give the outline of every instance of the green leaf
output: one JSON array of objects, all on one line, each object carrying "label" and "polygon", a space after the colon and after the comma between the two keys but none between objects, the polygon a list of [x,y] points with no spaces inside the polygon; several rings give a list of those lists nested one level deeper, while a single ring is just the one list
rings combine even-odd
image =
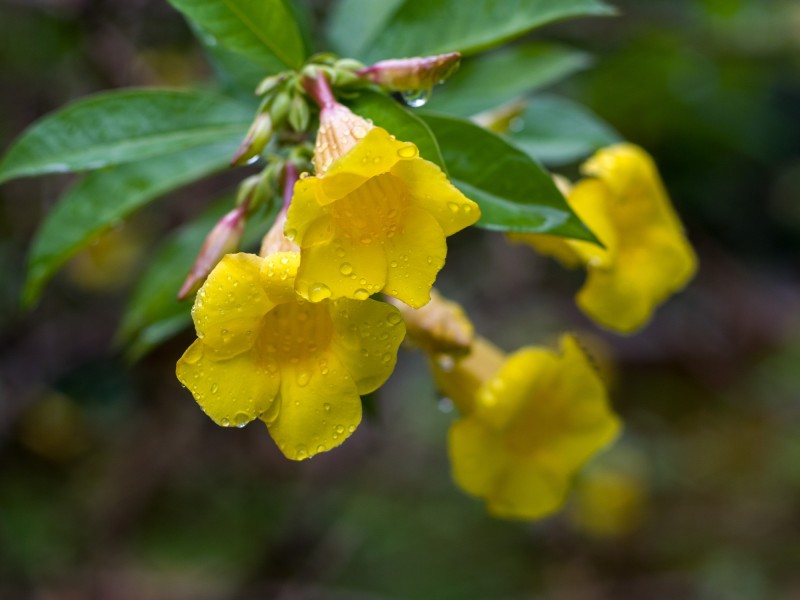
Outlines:
[{"label": "green leaf", "polygon": [[23,293],[23,304],[30,305],[38,299],[44,285],[63,264],[100,234],[155,198],[227,166],[231,154],[236,148],[238,140],[194,149],[170,156],[169,160],[159,157],[91,173],[79,181],[59,200],[37,232],[29,255],[28,274]]},{"label": "green leaf", "polygon": [[302,33],[294,18],[293,9],[283,0],[168,0],[174,7],[199,26],[221,45],[246,57],[269,70],[275,69],[276,60],[291,69],[299,69],[305,60],[306,50]]},{"label": "green leaf", "polygon": [[528,43],[471,58],[464,59],[460,69],[445,84],[436,88],[427,106],[430,110],[448,113],[466,117],[503,104],[536,89],[551,85],[588,65],[590,61],[589,55],[563,46],[543,43]]},{"label": "green leaf", "polygon": [[572,211],[546,171],[527,155],[496,135],[468,121],[439,115],[425,114],[424,118],[438,140],[453,183],[466,195],[480,205],[482,214],[478,226],[491,230],[549,234],[596,241],[593,235]]},{"label": "green leaf", "polygon": [[173,153],[226,140],[243,138],[252,119],[252,111],[238,102],[209,93],[160,90],[125,90],[96,95],[76,102],[41,119],[22,134],[0,162],[0,182],[23,176],[94,169]]},{"label": "green leaf", "polygon": [[417,145],[421,157],[432,162],[445,169],[445,162],[442,156],[437,142],[430,129],[424,120],[412,113],[391,98],[383,94],[367,90],[363,92],[355,99],[347,102],[354,112],[364,117],[372,120],[374,124],[383,128],[400,140],[412,142]]},{"label": "green leaf", "polygon": [[342,0],[337,6],[328,35],[344,54],[367,61],[459,51],[466,55],[473,54],[518,37],[533,29],[555,21],[581,16],[613,14],[614,10],[600,0],[395,0],[389,2],[372,0]]},{"label": "green leaf", "polygon": [[[156,251],[146,270],[138,282],[127,307],[117,334],[117,341],[127,346],[127,355],[130,360],[136,360],[167,339],[191,324],[190,310],[192,302],[178,301],[176,295],[196,258],[206,236],[222,215],[232,207],[232,200],[226,199],[215,204],[196,220],[183,226],[172,232]],[[249,219],[241,248],[247,248],[257,243],[274,220],[279,208],[277,201],[269,210],[261,211]]]},{"label": "green leaf", "polygon": [[564,98],[548,95],[535,96],[519,119],[515,121],[509,137],[513,143],[533,157],[548,165],[557,166],[570,163],[585,157],[602,147],[622,141],[621,136],[598,117],[584,107]]}]

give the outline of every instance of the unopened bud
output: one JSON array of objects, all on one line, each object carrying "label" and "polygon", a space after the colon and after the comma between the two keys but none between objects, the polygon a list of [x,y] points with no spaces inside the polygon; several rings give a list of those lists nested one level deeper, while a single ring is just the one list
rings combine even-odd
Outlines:
[{"label": "unopened bud", "polygon": [[384,60],[357,71],[358,75],[393,91],[406,92],[431,89],[434,85],[441,82],[451,76],[458,68],[461,56],[458,51],[434,56]]},{"label": "unopened bud", "polygon": [[284,90],[276,94],[276,95],[270,106],[269,110],[272,120],[275,124],[280,124],[284,122],[288,115],[290,110],[291,102],[292,97],[289,92]]},{"label": "unopened bud", "polygon": [[266,94],[274,89],[284,82],[287,78],[287,74],[279,74],[266,77],[260,82],[255,91],[255,94],[259,96]]},{"label": "unopened bud", "polygon": [[221,259],[225,255],[237,250],[244,231],[247,206],[244,204],[235,208],[222,217],[207,236],[189,273],[178,294],[178,300],[184,300],[199,289],[211,271]]},{"label": "unopened bud", "polygon": [[255,119],[241,145],[230,162],[232,166],[239,166],[247,164],[255,160],[264,149],[271,139],[273,131],[272,124],[272,119],[268,113],[260,113]]},{"label": "unopened bud", "polygon": [[291,127],[298,132],[302,132],[306,130],[309,124],[310,118],[310,112],[307,102],[303,96],[298,94],[292,98],[288,116],[288,120]]},{"label": "unopened bud", "polygon": [[407,338],[411,344],[418,347],[430,355],[434,355],[443,353],[453,355],[463,355],[468,353],[474,336],[474,327],[462,307],[458,304],[445,298],[433,288],[430,293],[431,299],[427,304],[418,309],[414,309],[395,299],[389,299],[400,311],[406,323],[407,331]]}]

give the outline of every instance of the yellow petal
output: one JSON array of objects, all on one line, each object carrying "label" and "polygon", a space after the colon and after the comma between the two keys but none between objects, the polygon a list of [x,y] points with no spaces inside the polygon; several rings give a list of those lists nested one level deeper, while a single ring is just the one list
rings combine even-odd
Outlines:
[{"label": "yellow petal", "polygon": [[330,297],[364,300],[384,287],[387,266],[384,251],[379,245],[364,245],[352,242],[345,238],[337,238],[329,242],[316,245],[303,250],[303,258],[300,264],[296,281],[296,292],[314,303]]},{"label": "yellow petal", "polygon": [[[284,233],[289,240],[301,246],[306,245],[305,235],[312,223],[327,215],[327,211],[317,201],[317,191],[320,181],[319,177],[307,177],[299,179],[295,184],[293,195],[287,214]],[[328,230],[332,235],[332,229]]]},{"label": "yellow petal", "polygon": [[302,460],[339,446],[354,432],[361,420],[362,408],[356,385],[347,370],[334,353],[329,352],[313,360],[309,359],[293,364],[282,363],[281,368],[281,388],[280,407],[274,419],[267,424],[271,436],[286,457],[293,460]]},{"label": "yellow petal", "polygon": [[292,302],[296,300],[296,294],[294,288],[295,280],[300,261],[300,253],[292,252],[276,252],[265,257],[262,262],[260,272],[260,281],[269,299],[276,303]]},{"label": "yellow petal", "polygon": [[437,165],[419,158],[398,162],[392,169],[392,174],[402,180],[410,194],[411,204],[427,211],[438,221],[445,235],[449,236],[475,223],[480,217],[480,210],[477,204],[462,194],[448,179],[444,172]]},{"label": "yellow petal", "polygon": [[478,419],[472,416],[468,416],[453,423],[449,429],[448,446],[454,480],[462,489],[475,496],[486,497],[497,484],[498,479],[506,468],[509,459],[500,436]]},{"label": "yellow petal", "polygon": [[416,148],[411,144],[396,140],[384,129],[377,126],[368,132],[353,149],[337,160],[319,179],[320,183],[317,200],[322,205],[335,201],[347,195],[371,178],[389,172],[395,164],[404,160],[403,153],[408,151],[409,146]]},{"label": "yellow petal", "polygon": [[206,414],[216,423],[223,426],[243,426],[254,419],[268,412],[279,390],[280,379],[276,365],[259,360],[255,348],[228,359],[221,358],[200,340],[196,340],[187,350],[178,362],[176,372],[178,378],[191,392]]},{"label": "yellow petal", "polygon": [[516,460],[511,462],[498,480],[496,485],[488,492],[487,507],[490,513],[503,518],[532,520],[545,517],[559,509],[564,502],[568,488],[569,478],[561,474],[550,471],[533,461]]},{"label": "yellow petal", "polygon": [[397,350],[405,335],[405,326],[398,310],[387,303],[373,300],[359,301],[341,299],[330,303],[330,311],[335,330],[332,350],[336,355],[352,377],[361,395],[372,392],[382,385],[391,374],[396,363]]},{"label": "yellow petal", "polygon": [[267,296],[261,283],[259,273],[262,259],[254,254],[239,253],[226,255],[212,271],[204,284],[199,290],[192,310],[192,314],[198,337],[207,345],[213,347],[220,357],[230,357],[247,350],[252,347],[259,322],[264,315],[273,305]]},{"label": "yellow petal", "polygon": [[418,208],[409,208],[404,212],[402,230],[395,236],[387,240],[384,245],[388,267],[384,289],[387,293],[414,308],[418,308],[426,304],[430,299],[430,292],[437,274],[444,264],[447,251],[444,234],[438,222],[426,211]]},{"label": "yellow petal", "polygon": [[529,234],[511,233],[505,235],[509,240],[516,243],[522,243],[530,246],[536,250],[539,254],[552,257],[559,261],[565,268],[576,268],[584,264],[582,257],[575,249],[567,238],[558,236],[539,234]]}]

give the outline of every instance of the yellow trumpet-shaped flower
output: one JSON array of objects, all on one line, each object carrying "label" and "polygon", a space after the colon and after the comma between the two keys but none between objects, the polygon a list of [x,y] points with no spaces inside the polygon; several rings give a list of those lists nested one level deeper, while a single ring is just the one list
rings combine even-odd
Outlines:
[{"label": "yellow trumpet-shaped flower", "polygon": [[177,378],[189,389],[205,412],[219,425],[240,427],[257,418],[265,422],[273,439],[288,459],[301,460],[340,445],[359,426],[362,410],[359,395],[376,390],[388,377],[395,366],[397,349],[406,332],[398,309],[383,302],[342,299],[311,303],[296,294],[293,287],[300,256],[293,252],[277,252],[264,258],[246,253],[227,255],[217,264],[198,293],[192,313],[198,337],[177,363]]},{"label": "yellow trumpet-shaped flower", "polygon": [[452,425],[449,438],[450,453],[455,481],[467,492],[484,499],[490,512],[502,518],[535,519],[550,514],[562,505],[572,476],[592,456],[616,437],[621,424],[609,407],[605,388],[573,336],[562,337],[562,355],[539,348],[524,348],[509,356],[499,369],[478,387],[471,410]]},{"label": "yellow trumpet-shaped flower", "polygon": [[398,141],[386,131],[355,115],[339,103],[322,107],[315,157],[317,176],[303,178],[296,185],[286,224],[286,236],[300,246],[302,258],[296,281],[297,292],[314,302],[331,297],[344,297],[362,300],[381,290],[414,308],[428,303],[430,289],[445,260],[446,248],[445,238],[476,222],[480,215],[479,207],[451,184],[440,168],[420,157],[414,143]]},{"label": "yellow trumpet-shaped flower", "polygon": [[697,263],[693,249],[686,239],[679,219],[672,207],[652,159],[643,149],[630,144],[621,144],[601,150],[581,167],[587,177],[576,184],[566,195],[570,206],[603,243],[605,248],[586,242],[543,235],[511,235],[511,239],[528,243],[541,252],[555,257],[568,267],[586,265],[588,276],[576,299],[580,309],[599,324],[622,333],[629,333],[643,326],[650,318],[656,307],[674,293],[684,287],[696,271]]}]

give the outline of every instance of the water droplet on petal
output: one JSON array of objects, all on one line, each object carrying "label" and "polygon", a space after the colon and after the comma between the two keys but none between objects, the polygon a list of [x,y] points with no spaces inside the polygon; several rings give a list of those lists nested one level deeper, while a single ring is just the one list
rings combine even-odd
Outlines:
[{"label": "water droplet on petal", "polygon": [[304,387],[309,384],[310,378],[310,373],[302,371],[297,374],[297,383],[299,387]]},{"label": "water droplet on petal", "polygon": [[287,229],[284,233],[286,238],[290,241],[294,241],[297,235],[297,233],[296,229]]},{"label": "water droplet on petal", "polygon": [[331,406],[329,403],[325,403],[323,406],[324,410],[329,412],[331,410]]},{"label": "water droplet on petal", "polygon": [[340,425],[336,425],[335,428],[336,433],[340,434],[344,433],[345,429],[343,425],[339,424]]},{"label": "water droplet on petal", "polygon": [[362,288],[358,288],[360,289],[355,290],[354,295],[355,299],[362,300],[364,300],[368,299],[370,295],[368,291]]},{"label": "water droplet on petal", "polygon": [[309,300],[312,302],[319,302],[326,299],[330,297],[332,293],[329,287],[322,283],[316,283],[311,286],[309,293]]},{"label": "water droplet on petal", "polygon": [[228,418],[222,418],[220,422],[221,425],[225,427],[226,427],[230,426],[230,422]]},{"label": "water droplet on petal", "polygon": [[349,263],[342,263],[339,270],[341,274],[347,276],[353,273],[353,266]]},{"label": "water droplet on petal", "polygon": [[244,427],[248,423],[250,419],[248,414],[244,412],[237,412],[234,416],[234,424],[239,428]]},{"label": "water droplet on petal", "polygon": [[408,159],[418,157],[418,150],[416,146],[412,143],[407,143],[398,149],[397,153],[399,157]]},{"label": "water droplet on petal", "polygon": [[321,445],[318,445],[316,449],[317,453],[321,453],[326,451],[326,447],[324,445],[320,444]]},{"label": "water droplet on petal", "polygon": [[423,88],[418,90],[411,90],[403,91],[401,95],[405,103],[412,108],[418,108],[424,106],[430,98],[431,94],[431,88]]},{"label": "water droplet on petal", "polygon": [[450,202],[449,201],[448,206],[451,212],[456,213],[459,211],[459,205],[454,202]]},{"label": "water droplet on petal", "polygon": [[210,390],[212,394],[216,394],[218,391],[218,385],[217,383],[213,383],[210,389]]},{"label": "water droplet on petal", "polygon": [[348,427],[348,431],[351,433],[353,433],[355,431],[356,427],[355,425],[351,425]]},{"label": "water droplet on petal", "polygon": [[388,315],[386,319],[389,324],[394,326],[395,325],[399,324],[402,320],[402,318],[400,314],[396,312],[393,312]]}]

